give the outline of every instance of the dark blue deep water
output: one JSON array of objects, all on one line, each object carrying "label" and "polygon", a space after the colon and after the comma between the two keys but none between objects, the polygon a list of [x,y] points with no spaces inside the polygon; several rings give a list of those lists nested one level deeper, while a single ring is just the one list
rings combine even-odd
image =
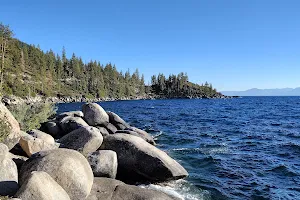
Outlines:
[{"label": "dark blue deep water", "polygon": [[[168,100],[150,100],[128,101],[100,102],[101,106],[118,114],[132,125],[146,130],[157,138],[158,146],[178,161],[186,168],[190,175],[187,181],[179,181],[162,186],[154,185],[150,187],[181,194],[186,200],[201,199],[300,199],[300,97],[243,97],[245,98],[227,99]],[[59,112],[74,110],[80,110],[82,103],[58,104]]]}]

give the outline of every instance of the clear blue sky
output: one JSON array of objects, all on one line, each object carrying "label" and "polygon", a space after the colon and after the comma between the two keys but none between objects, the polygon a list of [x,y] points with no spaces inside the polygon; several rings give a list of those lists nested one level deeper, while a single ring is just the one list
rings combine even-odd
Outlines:
[{"label": "clear blue sky", "polygon": [[242,90],[255,87],[260,88],[300,87],[300,1],[296,0],[157,0],[103,0],[93,1],[59,0],[43,1],[39,0],[31,1],[10,0],[1,2],[0,21],[11,26],[17,38],[31,44],[39,45],[44,50],[52,49],[59,53],[64,45],[69,56],[74,52],[85,60],[96,59],[102,63],[113,62],[119,70],[125,71],[129,68],[133,72],[137,67],[145,76],[146,80],[150,80],[150,76],[161,72],[167,75],[171,73],[187,72],[191,81],[198,83],[206,81],[211,82],[219,91],[226,90]]}]

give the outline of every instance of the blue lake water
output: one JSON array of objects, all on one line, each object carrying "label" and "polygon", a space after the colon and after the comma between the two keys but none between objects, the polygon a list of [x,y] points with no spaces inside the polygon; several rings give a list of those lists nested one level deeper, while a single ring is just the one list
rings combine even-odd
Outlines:
[{"label": "blue lake water", "polygon": [[[132,125],[146,130],[156,137],[158,146],[178,161],[186,168],[190,175],[185,181],[178,181],[163,185],[152,185],[147,187],[166,191],[182,197],[187,200],[204,199],[300,199],[300,97],[245,97],[233,99],[208,99],[154,100],[99,102],[104,109],[115,112]],[[81,110],[82,103],[69,103],[67,104],[58,104],[58,112]]]}]

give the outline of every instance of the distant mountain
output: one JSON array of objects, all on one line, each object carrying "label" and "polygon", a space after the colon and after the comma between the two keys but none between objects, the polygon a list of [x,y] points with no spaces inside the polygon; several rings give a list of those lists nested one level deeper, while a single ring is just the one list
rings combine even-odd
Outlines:
[{"label": "distant mountain", "polygon": [[244,91],[222,91],[221,93],[228,96],[300,96],[300,87],[296,88],[291,88],[273,89],[262,89],[254,88]]}]

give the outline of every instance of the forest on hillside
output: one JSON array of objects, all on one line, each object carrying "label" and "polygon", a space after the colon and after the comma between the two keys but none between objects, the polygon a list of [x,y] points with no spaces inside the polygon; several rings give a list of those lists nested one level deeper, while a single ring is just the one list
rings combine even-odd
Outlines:
[{"label": "forest on hillside", "polygon": [[80,96],[88,98],[104,98],[108,97],[117,99],[135,97],[143,97],[151,95],[169,98],[183,97],[220,97],[221,95],[209,84],[200,85],[189,82],[187,74],[181,73],[177,75],[171,75],[167,78],[162,74],[152,76],[151,81],[151,85],[146,85],[144,75],[139,73],[138,68],[131,74],[129,70],[125,72],[118,71],[115,65],[111,63],[104,64],[94,60],[84,63],[80,57],[73,53],[71,58],[67,58],[65,48],[63,48],[61,53],[56,53],[51,50],[45,52],[41,50],[39,46],[31,45],[25,43],[15,38],[13,33],[9,26],[0,23],[0,95],[12,95],[24,97],[40,95],[48,97],[51,96]]}]

